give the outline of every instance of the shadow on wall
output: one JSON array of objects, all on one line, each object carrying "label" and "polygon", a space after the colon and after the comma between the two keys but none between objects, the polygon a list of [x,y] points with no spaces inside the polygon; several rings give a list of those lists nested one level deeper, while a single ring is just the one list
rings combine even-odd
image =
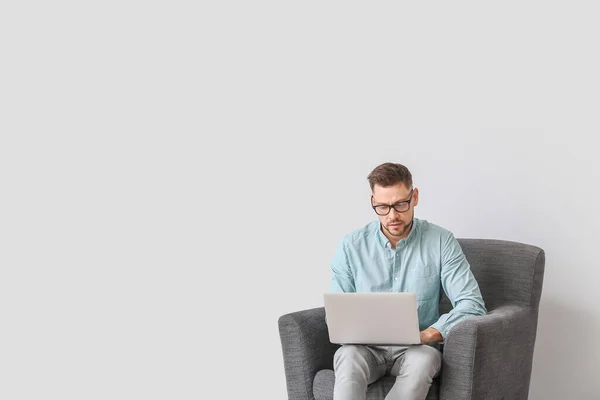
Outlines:
[{"label": "shadow on wall", "polygon": [[[600,321],[592,312],[576,308],[552,298],[546,298],[542,297],[538,325],[529,400],[564,400],[569,399],[600,400],[600,377],[597,373],[598,363],[598,337],[600,337]],[[590,304],[589,309],[593,309],[596,305]]]}]

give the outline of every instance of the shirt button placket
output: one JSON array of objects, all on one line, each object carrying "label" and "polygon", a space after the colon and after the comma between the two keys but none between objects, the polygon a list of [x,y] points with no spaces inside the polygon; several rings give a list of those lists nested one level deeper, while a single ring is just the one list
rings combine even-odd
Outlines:
[{"label": "shirt button placket", "polygon": [[398,280],[399,271],[400,267],[399,262],[400,261],[398,252],[396,250],[395,255],[395,269],[394,267],[395,273],[394,279],[395,285],[395,291],[399,292],[400,290],[400,286]]},{"label": "shirt button placket", "polygon": [[398,275],[397,260],[398,255],[396,251],[394,251],[394,255],[393,259],[394,264],[393,269],[393,274],[394,284],[393,282],[394,291],[397,292],[399,291],[398,279]]}]

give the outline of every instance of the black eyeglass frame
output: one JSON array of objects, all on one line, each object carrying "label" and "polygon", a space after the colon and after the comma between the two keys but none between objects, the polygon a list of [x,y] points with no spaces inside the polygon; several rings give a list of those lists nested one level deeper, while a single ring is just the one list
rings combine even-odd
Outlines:
[{"label": "black eyeglass frame", "polygon": [[[373,205],[373,196],[371,196],[371,205],[376,214],[382,216],[388,215],[391,211],[392,207],[397,213],[402,213],[406,212],[410,210],[410,205],[413,199],[413,197],[414,189],[411,189],[411,192],[409,200],[395,203],[395,204],[390,205],[384,204],[377,205]],[[378,207],[388,207],[388,212],[383,214],[379,213],[377,210]],[[403,204],[407,204],[408,206],[407,210],[402,211],[398,210],[397,206],[401,205]]]}]

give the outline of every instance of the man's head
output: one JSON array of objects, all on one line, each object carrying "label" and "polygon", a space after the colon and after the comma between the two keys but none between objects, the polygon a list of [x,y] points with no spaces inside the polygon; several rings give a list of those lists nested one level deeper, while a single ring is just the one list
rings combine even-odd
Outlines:
[{"label": "man's head", "polygon": [[378,216],[385,233],[395,239],[401,239],[407,235],[411,228],[414,215],[414,208],[418,203],[418,189],[412,187],[412,174],[404,165],[391,163],[385,163],[378,166],[369,174],[368,179],[372,192],[371,203]]}]

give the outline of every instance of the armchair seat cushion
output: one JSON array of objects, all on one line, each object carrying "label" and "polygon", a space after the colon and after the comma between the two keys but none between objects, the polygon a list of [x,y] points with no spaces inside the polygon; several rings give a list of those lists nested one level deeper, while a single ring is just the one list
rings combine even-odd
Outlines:
[{"label": "armchair seat cushion", "polygon": [[[334,371],[330,369],[324,369],[317,372],[313,385],[313,392],[315,400],[332,400],[335,378]],[[379,400],[384,399],[387,394],[395,383],[395,378],[390,376],[384,376],[369,386],[367,392],[367,400]],[[437,400],[439,383],[437,377],[432,384],[427,396],[427,400]]]}]

